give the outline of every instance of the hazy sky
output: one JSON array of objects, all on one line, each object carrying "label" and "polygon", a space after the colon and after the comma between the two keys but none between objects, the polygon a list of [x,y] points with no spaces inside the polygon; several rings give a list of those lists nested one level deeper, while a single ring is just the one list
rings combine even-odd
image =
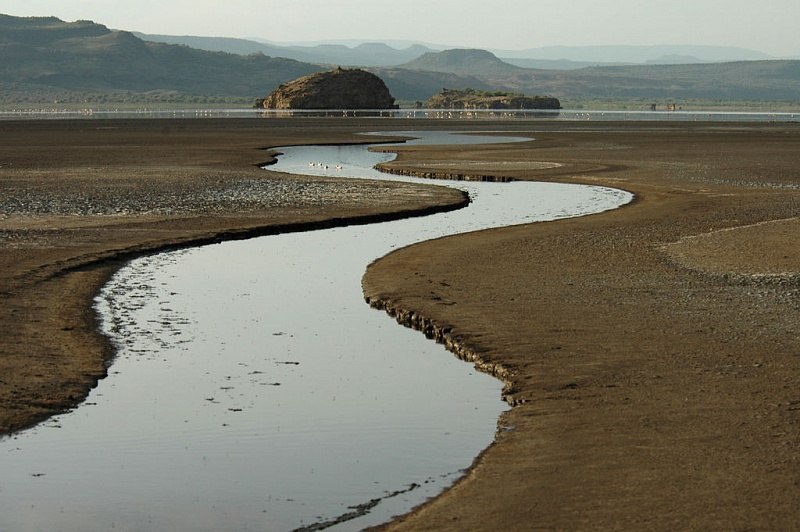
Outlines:
[{"label": "hazy sky", "polygon": [[113,28],[164,34],[245,37],[254,37],[280,42],[316,41],[349,39],[368,40],[407,40],[463,47],[518,49],[555,45],[664,44],[700,44],[744,47],[783,57],[800,55],[800,0],[765,0],[761,2],[734,0],[614,0],[605,2],[594,0],[393,0],[164,0],[0,0],[0,13],[22,16],[54,15],[65,20],[89,19]]}]

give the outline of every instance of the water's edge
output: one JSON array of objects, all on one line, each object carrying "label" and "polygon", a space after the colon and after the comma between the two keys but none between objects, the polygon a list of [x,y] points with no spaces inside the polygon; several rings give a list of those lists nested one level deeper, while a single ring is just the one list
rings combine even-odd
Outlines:
[{"label": "water's edge", "polygon": [[26,423],[6,432],[0,432],[0,439],[10,437],[35,427],[57,416],[73,411],[86,401],[89,395],[108,374],[108,369],[112,366],[117,355],[117,349],[109,337],[102,332],[102,317],[96,307],[95,302],[113,276],[133,260],[163,253],[187,249],[229,241],[246,240],[260,237],[389,222],[449,212],[467,207],[471,201],[467,193],[463,193],[462,201],[450,204],[367,215],[336,217],[316,221],[274,224],[245,228],[234,228],[213,232],[198,236],[124,249],[113,249],[100,253],[75,257],[59,263],[52,271],[41,270],[39,282],[46,282],[89,271],[108,268],[85,299],[83,306],[90,311],[92,317],[90,326],[93,336],[103,347],[102,368],[98,369],[99,376],[87,383],[81,394],[62,404],[50,404],[51,410],[34,417]]},{"label": "water's edge", "polygon": [[390,300],[365,296],[366,303],[372,308],[383,311],[396,320],[398,324],[423,333],[429,339],[442,345],[459,359],[463,361],[472,363],[477,370],[496,378],[504,384],[501,398],[512,407],[524,403],[524,400],[518,400],[514,398],[510,371],[501,364],[488,362],[481,356],[480,352],[462,341],[459,337],[451,335],[452,327],[447,325],[442,325],[414,310],[396,305]]}]

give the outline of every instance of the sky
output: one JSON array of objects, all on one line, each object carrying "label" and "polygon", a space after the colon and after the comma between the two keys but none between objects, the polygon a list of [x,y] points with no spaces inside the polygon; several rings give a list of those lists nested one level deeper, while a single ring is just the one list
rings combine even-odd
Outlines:
[{"label": "sky", "polygon": [[0,0],[0,13],[18,16],[55,16],[67,21],[89,19],[112,28],[156,34],[214,36],[256,38],[282,43],[348,40],[383,41],[411,41],[457,47],[515,50],[548,46],[624,45],[703,45],[734,46],[756,50],[778,57],[800,57],[800,0],[764,0],[760,2],[733,0],[516,0],[393,0],[167,0]]}]

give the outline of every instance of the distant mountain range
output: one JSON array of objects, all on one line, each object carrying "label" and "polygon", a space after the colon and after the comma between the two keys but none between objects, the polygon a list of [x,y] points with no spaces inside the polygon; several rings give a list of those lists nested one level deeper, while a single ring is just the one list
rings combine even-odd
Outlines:
[{"label": "distant mountain range", "polygon": [[[526,68],[573,69],[594,66],[633,64],[675,64],[765,60],[777,59],[761,52],[737,47],[671,45],[667,46],[558,46],[513,50],[488,50],[509,64]],[[454,47],[413,44],[399,48],[384,43],[366,42],[348,45],[341,44],[287,45],[252,40],[214,37],[158,35],[134,33],[143,40],[171,44],[180,44],[208,51],[220,51],[237,54],[263,53],[275,57],[283,57],[311,63],[347,66],[367,66],[394,67],[418,58],[427,53],[448,50]]]},{"label": "distant mountain range", "polygon": [[[23,18],[0,15],[0,102],[54,99],[52,95],[67,92],[74,98],[88,98],[89,94],[114,94],[114,98],[166,93],[177,98],[209,97],[253,99],[264,96],[282,83],[335,65],[364,67],[382,77],[395,98],[401,101],[423,101],[445,88],[507,91],[558,97],[562,102],[609,99],[644,99],[775,100],[800,101],[800,61],[764,60],[762,54],[742,49],[703,47],[612,47],[558,48],[499,52],[507,57],[502,59],[490,51],[474,49],[435,49],[417,44],[398,49],[383,43],[364,43],[354,46],[339,45],[283,46],[243,39],[141,35],[109,28],[89,21],[67,23],[53,17]],[[633,60],[649,64],[619,64]],[[711,57],[718,62],[697,63]],[[749,60],[728,61],[736,57]]]},{"label": "distant mountain range", "polygon": [[308,63],[342,66],[392,66],[410,61],[434,49],[419,45],[413,45],[403,49],[398,49],[383,43],[364,43],[351,47],[340,44],[326,44],[307,46],[278,45],[243,39],[211,37],[157,35],[133,33],[144,41],[183,45],[207,51],[219,51],[237,54],[245,54],[262,53],[269,56],[287,58]]},{"label": "distant mountain range", "polygon": [[746,61],[777,59],[761,52],[737,47],[693,45],[674,45],[648,46],[619,45],[615,46],[554,46],[515,51],[492,50],[495,54],[507,60],[517,59],[564,60],[579,62],[588,62],[596,64],[620,63],[629,64],[642,64],[654,62],[662,63],[671,56],[689,58],[696,62],[708,63],[715,62]]}]

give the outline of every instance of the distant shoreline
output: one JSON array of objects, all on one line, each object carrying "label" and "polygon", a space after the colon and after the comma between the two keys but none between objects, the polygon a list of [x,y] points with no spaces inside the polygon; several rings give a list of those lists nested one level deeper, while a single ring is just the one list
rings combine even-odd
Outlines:
[{"label": "distant shoreline", "polygon": [[74,105],[66,106],[0,106],[0,121],[31,120],[61,120],[84,119],[106,120],[157,119],[234,119],[295,118],[399,118],[425,120],[448,120],[461,119],[590,121],[658,121],[671,122],[690,121],[713,122],[723,121],[774,122],[792,122],[800,120],[800,105],[765,109],[761,108],[727,109],[723,106],[706,108],[687,104],[668,110],[667,104],[659,103],[654,110],[649,110],[649,105],[640,105],[635,109],[612,109],[588,105],[584,108],[567,107],[559,110],[537,109],[421,109],[413,107],[403,107],[393,110],[266,110],[249,107],[200,107],[140,106],[98,107]]}]

